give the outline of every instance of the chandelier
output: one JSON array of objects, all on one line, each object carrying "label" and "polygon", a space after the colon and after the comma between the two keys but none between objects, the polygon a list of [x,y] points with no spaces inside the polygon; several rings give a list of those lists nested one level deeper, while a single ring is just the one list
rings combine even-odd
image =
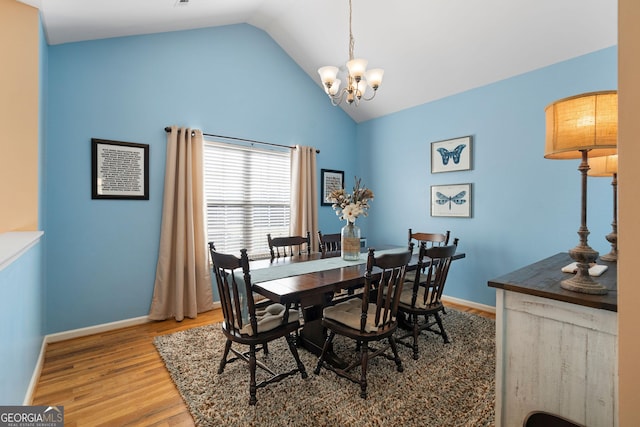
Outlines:
[{"label": "chandelier", "polygon": [[[384,69],[376,69],[366,70],[368,61],[364,59],[354,59],[353,51],[355,42],[352,31],[352,0],[349,0],[349,60],[346,64],[347,72],[346,83],[346,87],[340,89],[341,80],[336,78],[339,71],[338,67],[332,66],[325,66],[318,69],[319,74],[325,91],[329,97],[333,106],[338,106],[344,99],[349,104],[357,106],[361,100],[369,101],[374,98],[377,91],[381,83],[384,72]],[[368,98],[364,96],[368,86],[373,90],[373,94]]]}]

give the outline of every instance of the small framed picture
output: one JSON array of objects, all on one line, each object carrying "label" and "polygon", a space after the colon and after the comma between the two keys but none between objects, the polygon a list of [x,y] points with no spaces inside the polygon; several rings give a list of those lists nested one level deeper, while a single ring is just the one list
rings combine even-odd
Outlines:
[{"label": "small framed picture", "polygon": [[333,205],[328,199],[329,194],[334,190],[344,188],[344,172],[336,170],[321,169],[321,205]]},{"label": "small framed picture", "polygon": [[471,217],[472,193],[472,186],[469,182],[464,184],[440,185],[435,185],[431,186],[431,216],[436,217]]},{"label": "small framed picture", "polygon": [[92,176],[92,199],[118,199],[149,200],[149,145],[125,142],[105,140],[92,138],[91,156],[92,160],[91,166]]},{"label": "small framed picture", "polygon": [[471,170],[472,142],[472,136],[466,136],[458,138],[434,142],[431,143],[431,173],[435,173]]}]

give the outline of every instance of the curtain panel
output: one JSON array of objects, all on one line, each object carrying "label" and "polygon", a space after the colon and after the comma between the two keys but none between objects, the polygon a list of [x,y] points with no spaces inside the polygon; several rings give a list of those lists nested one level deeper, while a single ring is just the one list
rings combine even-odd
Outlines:
[{"label": "curtain panel", "polygon": [[318,226],[318,191],[316,157],[316,150],[312,147],[296,145],[291,157],[291,212],[290,235],[294,235],[305,236],[308,230],[311,234],[311,243],[312,251],[318,251],[318,238],[317,234]]},{"label": "curtain panel", "polygon": [[205,235],[203,179],[203,139],[201,131],[173,126],[167,136],[167,147],[162,219],[159,251],[154,289],[149,316],[151,320],[162,320],[173,317],[179,322],[185,317],[194,318],[201,312],[213,309],[213,297]]}]

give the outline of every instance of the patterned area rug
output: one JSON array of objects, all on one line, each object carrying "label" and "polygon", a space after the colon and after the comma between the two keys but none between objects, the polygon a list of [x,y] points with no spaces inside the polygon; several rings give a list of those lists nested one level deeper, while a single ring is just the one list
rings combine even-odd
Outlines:
[{"label": "patterned area rug", "polygon": [[[257,390],[258,403],[255,407],[249,406],[249,376],[247,363],[239,361],[227,365],[221,376],[217,372],[225,341],[219,325],[210,325],[156,337],[154,343],[178,389],[198,426],[474,426],[494,426],[495,324],[492,320],[448,308],[443,321],[452,343],[445,345],[439,336],[424,331],[420,339],[420,359],[413,361],[411,349],[402,345],[398,347],[405,371],[398,373],[392,361],[379,357],[370,361],[368,371],[368,399],[359,398],[359,386],[323,368],[318,376],[313,373],[318,358],[302,348],[299,353],[309,375],[304,381],[298,374]],[[279,372],[293,368],[295,364],[283,338],[270,343],[268,357],[261,353],[260,358]],[[337,353],[346,358],[353,354],[354,345],[336,338],[334,346]]]}]

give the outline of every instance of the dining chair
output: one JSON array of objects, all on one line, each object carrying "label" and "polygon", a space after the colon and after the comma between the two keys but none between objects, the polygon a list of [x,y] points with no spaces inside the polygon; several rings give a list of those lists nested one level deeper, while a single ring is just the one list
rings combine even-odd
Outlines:
[{"label": "dining chair", "polygon": [[[443,233],[414,232],[410,227],[408,230],[408,243],[414,243],[415,247],[419,248],[421,243],[424,242],[427,248],[435,246],[447,246],[450,238],[450,231],[448,230]],[[407,272],[404,280],[408,282],[413,282],[415,278],[415,270]]]},{"label": "dining chair", "polygon": [[[456,251],[459,239],[455,238],[452,245],[427,247],[426,242],[421,242],[420,246],[416,271],[413,282],[406,282],[399,301],[398,313],[403,328],[410,330],[405,334],[399,337],[397,341],[413,349],[413,358],[418,360],[418,338],[422,330],[426,330],[442,336],[444,343],[450,343],[439,313],[444,310],[441,298],[453,257]],[[406,341],[408,337],[412,337],[412,342]],[[433,329],[437,325],[439,330]]]},{"label": "dining chair", "polygon": [[[328,334],[314,372],[319,375],[322,366],[360,385],[360,397],[367,398],[367,369],[369,360],[377,356],[382,356],[395,362],[397,371],[402,373],[403,367],[397,351],[397,346],[393,335],[398,326],[397,317],[398,303],[403,284],[406,267],[412,256],[411,250],[375,256],[374,249],[369,248],[366,269],[364,276],[364,289],[361,296],[323,308],[322,326],[327,328]],[[360,354],[343,368],[324,362],[325,355],[331,348],[336,334],[343,336],[356,342],[356,350]],[[360,375],[349,372],[360,365]],[[381,270],[380,276],[372,274],[374,267]],[[377,341],[375,347],[370,344]],[[392,354],[387,353],[390,347]]]},{"label": "dining chair", "polygon": [[311,252],[311,239],[310,232],[307,232],[305,236],[271,237],[271,233],[267,234],[268,243],[272,259],[277,258],[297,255],[300,256],[304,251],[308,256]]},{"label": "dining chair", "polygon": [[341,233],[326,234],[322,234],[322,232],[318,231],[319,244],[319,248],[321,253],[325,254],[329,252],[336,252],[341,250]]},{"label": "dining chair", "polygon": [[[296,348],[296,340],[292,333],[296,332],[300,326],[298,311],[290,308],[289,304],[285,305],[274,303],[259,306],[254,303],[248,257],[246,249],[242,249],[240,259],[233,255],[216,252],[215,247],[211,241],[209,247],[221,303],[224,320],[222,330],[226,338],[225,348],[217,374],[222,374],[227,363],[242,360],[248,363],[250,374],[249,394],[250,392],[249,404],[254,406],[257,402],[256,390],[300,372],[303,379],[308,376]],[[267,353],[267,343],[283,337],[286,339],[289,348],[297,366],[286,373],[277,373],[256,357],[256,352],[263,350]],[[267,372],[270,376],[256,385],[256,374],[257,366]],[[248,347],[248,351],[239,351],[231,346],[235,344]],[[236,356],[228,359],[230,351]]]}]

